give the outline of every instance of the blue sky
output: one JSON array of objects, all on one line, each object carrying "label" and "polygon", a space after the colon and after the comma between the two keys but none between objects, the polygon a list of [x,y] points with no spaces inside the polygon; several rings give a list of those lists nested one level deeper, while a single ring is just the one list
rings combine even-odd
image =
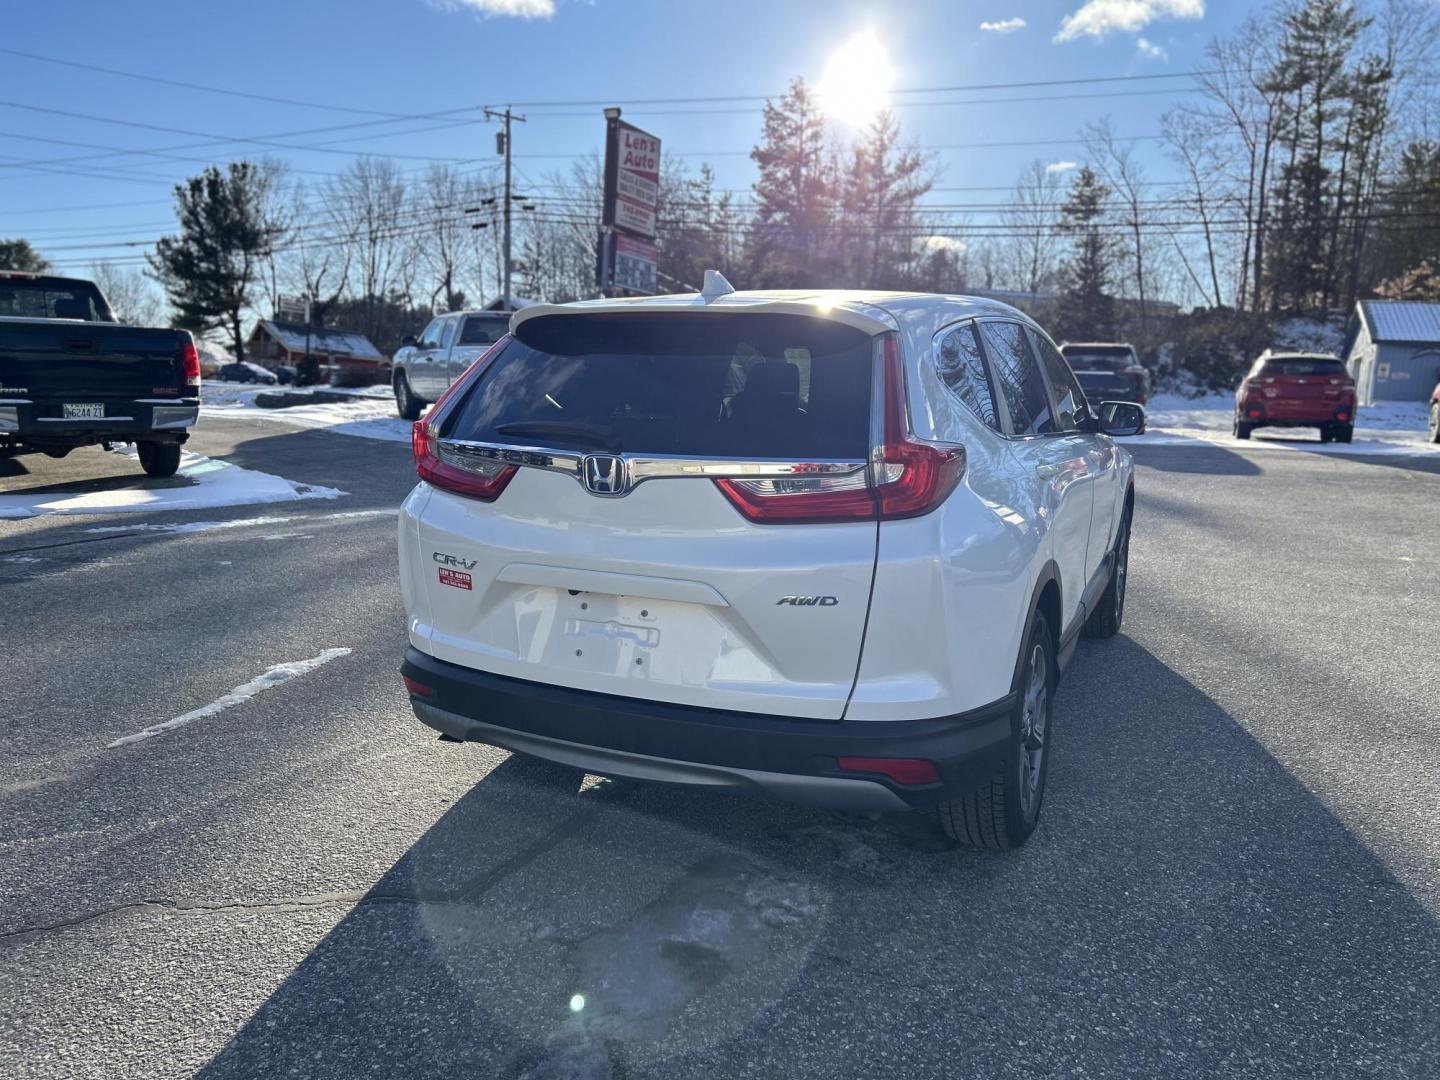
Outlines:
[{"label": "blue sky", "polygon": [[[1245,7],[1197,0],[1109,0],[865,3],[858,0],[699,3],[607,0],[349,0],[345,2],[109,3],[50,0],[6,7],[0,47],[185,82],[339,107],[411,115],[489,104],[774,95],[795,75],[819,79],[831,54],[859,31],[871,30],[887,50],[898,89],[1183,72],[1201,66],[1204,43],[1242,18]],[[0,236],[27,235],[59,264],[78,269],[97,256],[134,257],[135,248],[109,246],[166,232],[170,186],[207,162],[268,153],[312,174],[334,173],[359,152],[400,155],[401,168],[423,168],[427,158],[450,159],[470,171],[495,167],[492,127],[477,121],[437,130],[416,130],[476,116],[374,123],[374,114],[237,98],[0,54]],[[927,149],[986,142],[1037,142],[1032,146],[936,149],[940,188],[929,201],[942,204],[999,202],[1019,171],[1033,157],[1061,163],[1081,156],[1076,129],[1108,113],[1121,136],[1154,136],[1163,110],[1183,99],[1184,79],[896,96],[896,113],[908,137]],[[747,154],[761,127],[758,102],[625,105],[626,118],[662,137],[665,154],[714,165],[722,187],[746,189],[754,175]],[[600,148],[603,126],[599,104],[530,106],[515,139],[521,185]],[[1137,142],[1154,181],[1176,177],[1157,140]],[[178,150],[213,136],[264,139],[325,149],[283,149],[234,143]],[[188,159],[106,156],[107,148],[144,149]],[[357,123],[367,127],[288,134]]]}]

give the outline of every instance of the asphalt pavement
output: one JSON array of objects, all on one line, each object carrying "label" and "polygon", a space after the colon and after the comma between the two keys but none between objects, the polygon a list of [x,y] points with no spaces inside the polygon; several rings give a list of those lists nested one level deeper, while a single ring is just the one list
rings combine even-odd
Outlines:
[{"label": "asphalt pavement", "polygon": [[[1025,849],[1005,855],[950,849],[920,817],[834,814],[707,792],[589,779],[482,746],[441,743],[410,714],[397,670],[406,635],[394,569],[394,508],[412,484],[408,447],[257,420],[204,420],[191,448],[245,467],[344,491],[344,497],[273,505],[0,522],[0,684],[8,698],[0,751],[0,1065],[4,1077],[437,1077],[1440,1077],[1440,471],[1433,460],[1182,446],[1141,448],[1126,628],[1110,642],[1083,642],[1063,684],[1043,824]],[[133,485],[134,464],[93,451],[0,463],[0,491]],[[224,710],[137,742],[111,743],[213,703],[279,665],[318,657],[349,649]],[[154,528],[223,520],[228,528]]]}]

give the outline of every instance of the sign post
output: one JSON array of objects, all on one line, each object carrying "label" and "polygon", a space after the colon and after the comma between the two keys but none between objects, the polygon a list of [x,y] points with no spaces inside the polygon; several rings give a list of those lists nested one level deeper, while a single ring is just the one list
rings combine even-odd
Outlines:
[{"label": "sign post", "polygon": [[602,226],[597,249],[597,284],[606,294],[633,293],[647,296],[656,292],[656,215],[659,189],[660,139],[621,120],[619,108],[605,109],[607,129]]}]

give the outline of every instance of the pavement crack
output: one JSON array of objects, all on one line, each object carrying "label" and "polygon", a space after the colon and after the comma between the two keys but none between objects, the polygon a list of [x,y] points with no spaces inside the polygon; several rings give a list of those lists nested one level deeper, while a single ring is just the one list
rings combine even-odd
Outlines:
[{"label": "pavement crack", "polygon": [[215,914],[246,911],[284,913],[338,906],[358,906],[372,904],[404,903],[449,906],[458,902],[444,897],[395,892],[347,891],[294,897],[281,897],[250,901],[231,900],[221,901],[163,899],[148,899],[100,908],[63,920],[0,932],[0,943],[21,942],[79,927],[108,917],[153,912],[188,914]]}]

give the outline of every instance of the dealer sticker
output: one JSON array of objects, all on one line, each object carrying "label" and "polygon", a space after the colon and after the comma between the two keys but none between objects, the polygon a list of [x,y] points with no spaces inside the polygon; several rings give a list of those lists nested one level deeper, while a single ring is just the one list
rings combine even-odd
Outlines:
[{"label": "dealer sticker", "polygon": [[468,573],[448,568],[442,567],[438,569],[440,583],[467,590],[472,590],[472,576]]}]

